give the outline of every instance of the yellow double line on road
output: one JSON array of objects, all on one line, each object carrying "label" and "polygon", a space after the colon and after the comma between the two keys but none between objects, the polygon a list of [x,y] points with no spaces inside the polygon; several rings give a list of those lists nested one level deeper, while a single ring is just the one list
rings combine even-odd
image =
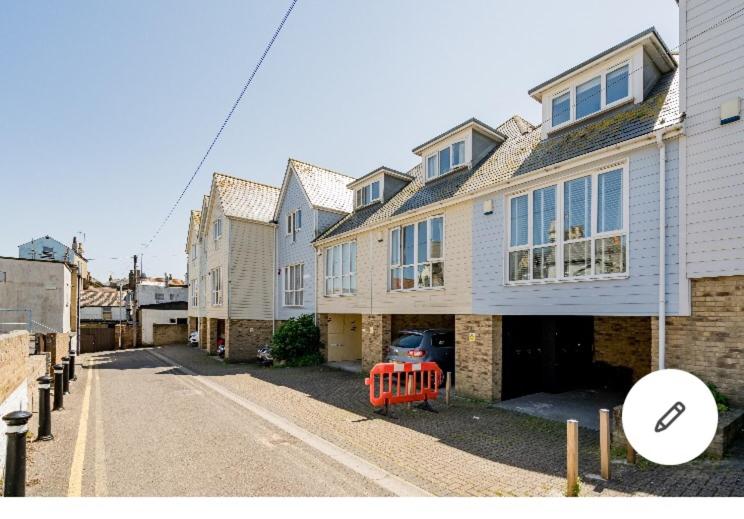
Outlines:
[{"label": "yellow double line on road", "polygon": [[70,473],[68,491],[68,497],[80,497],[82,494],[82,481],[85,453],[87,441],[87,436],[89,413],[89,408],[93,371],[90,363],[87,368],[87,374],[81,413],[78,430]]}]

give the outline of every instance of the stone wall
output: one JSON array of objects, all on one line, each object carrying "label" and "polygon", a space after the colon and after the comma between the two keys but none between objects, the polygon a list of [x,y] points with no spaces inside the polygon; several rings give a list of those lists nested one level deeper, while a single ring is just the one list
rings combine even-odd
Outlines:
[{"label": "stone wall", "polygon": [[486,315],[456,315],[455,321],[456,356],[455,361],[455,386],[457,395],[477,399],[491,401],[501,400],[502,362],[502,317]]},{"label": "stone wall", "polygon": [[47,334],[46,333],[45,344],[46,351],[50,353],[50,373],[52,372],[51,367],[55,364],[61,364],[62,358],[68,355],[69,351],[69,344],[70,338],[68,334],[58,333],[51,333]]},{"label": "stone wall", "polygon": [[653,344],[651,334],[651,317],[616,317],[594,316],[594,360],[606,362],[611,365],[628,367],[632,369],[634,382],[649,373],[651,369],[651,352]]},{"label": "stone wall", "polygon": [[125,349],[133,348],[134,330],[134,326],[130,324],[121,324],[123,325],[115,324],[115,336],[116,346],[118,349],[119,337],[121,333],[121,340],[122,348]]},{"label": "stone wall", "polygon": [[391,343],[391,316],[388,314],[362,314],[362,328],[361,332],[362,340],[362,372],[368,372],[376,364],[383,361],[387,350]]},{"label": "stone wall", "polygon": [[27,376],[27,371],[26,360],[29,355],[29,334],[25,331],[14,331],[9,333],[0,335],[0,405],[20,386]]},{"label": "stone wall", "polygon": [[[321,348],[321,352],[325,360],[328,361],[328,346],[329,342],[328,333],[328,314],[317,314],[317,324],[319,328],[320,334]],[[276,325],[276,329],[279,329],[280,325],[280,321],[277,321]]]},{"label": "stone wall", "polygon": [[239,362],[251,361],[257,359],[257,351],[259,346],[270,343],[273,331],[273,325],[271,320],[228,319],[225,339],[225,357],[226,361]]},{"label": "stone wall", "polygon": [[391,325],[392,337],[395,338],[401,330],[408,329],[420,329],[443,328],[454,330],[455,324],[455,316],[451,314],[438,315],[432,314],[396,314],[391,316]]},{"label": "stone wall", "polygon": [[182,344],[186,343],[187,337],[187,332],[188,328],[186,323],[180,324],[165,324],[153,323],[153,346],[160,346],[172,344]]},{"label": "stone wall", "polygon": [[[692,311],[690,317],[667,317],[666,322],[666,367],[682,369],[694,374],[706,382],[715,384],[722,393],[730,398],[733,405],[744,406],[744,276],[692,279],[691,295]],[[658,319],[654,318],[652,326],[652,368],[658,369]]]},{"label": "stone wall", "polygon": [[205,340],[203,346],[207,353],[211,355],[216,354],[216,343],[218,327],[218,319],[214,318],[206,318],[206,333]]},{"label": "stone wall", "polygon": [[207,317],[199,317],[200,322],[199,329],[199,345],[200,349],[206,349],[207,341]]}]

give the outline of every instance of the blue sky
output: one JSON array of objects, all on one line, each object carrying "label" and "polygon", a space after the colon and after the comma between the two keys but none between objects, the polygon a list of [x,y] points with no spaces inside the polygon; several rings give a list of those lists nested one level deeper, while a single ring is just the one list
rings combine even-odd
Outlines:
[{"label": "blue sky", "polygon": [[[66,243],[83,231],[92,274],[101,280],[125,274],[179,194],[212,139],[290,1],[172,1],[130,2],[70,1],[14,1],[3,4],[0,25],[0,170],[3,194],[0,215],[0,255],[16,256],[18,244],[47,233]],[[539,123],[540,105],[527,95],[527,89],[653,24],[671,49],[678,45],[678,8],[673,0],[571,1],[300,0],[225,132],[163,232],[144,253],[144,270],[152,276],[168,272],[183,278],[185,270],[184,246],[189,209],[199,208],[214,170],[279,186],[289,156],[358,177],[382,164],[404,170],[417,163],[411,148],[473,115],[494,126],[516,113]]]}]

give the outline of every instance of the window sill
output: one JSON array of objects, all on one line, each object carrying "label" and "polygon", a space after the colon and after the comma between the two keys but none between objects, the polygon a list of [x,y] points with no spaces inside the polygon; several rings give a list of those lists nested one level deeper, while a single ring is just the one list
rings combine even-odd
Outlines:
[{"label": "window sill", "polygon": [[326,298],[336,298],[353,297],[357,295],[356,293],[348,293],[344,294],[324,294],[323,297]]},{"label": "window sill", "polygon": [[440,287],[420,287],[408,289],[391,289],[387,292],[394,293],[402,293],[417,292],[438,291],[442,291],[446,289],[445,285]]},{"label": "window sill", "polygon": [[508,286],[544,285],[553,284],[574,283],[611,280],[626,279],[630,278],[629,273],[598,275],[581,277],[554,279],[515,281],[508,281],[503,285]]},{"label": "window sill", "polygon": [[300,308],[304,308],[304,305],[283,305],[283,308],[296,309]]},{"label": "window sill", "polygon": [[456,172],[467,169],[470,165],[470,163],[462,163],[450,169],[445,172],[434,177],[428,178],[426,179],[425,183],[435,182],[442,178],[444,178]]},{"label": "window sill", "polygon": [[632,96],[614,102],[606,106],[598,111],[578,119],[573,119],[550,128],[548,135],[550,136],[566,128],[588,121],[605,114],[619,107],[630,103],[635,100]]}]

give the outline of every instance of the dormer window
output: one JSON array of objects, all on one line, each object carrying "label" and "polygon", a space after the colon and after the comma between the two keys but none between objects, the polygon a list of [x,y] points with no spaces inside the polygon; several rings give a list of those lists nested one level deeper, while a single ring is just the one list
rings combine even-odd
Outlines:
[{"label": "dormer window", "polygon": [[377,180],[356,190],[356,206],[359,207],[365,206],[380,200],[381,193],[379,180]]},{"label": "dormer window", "polygon": [[448,173],[465,162],[465,141],[463,140],[452,144],[427,157],[426,162],[427,176],[427,180],[433,179]]},{"label": "dormer window", "polygon": [[550,104],[551,112],[551,128],[555,129],[579,120],[623,102],[630,98],[629,63],[625,62],[606,70],[594,77],[560,92],[553,96]]}]

